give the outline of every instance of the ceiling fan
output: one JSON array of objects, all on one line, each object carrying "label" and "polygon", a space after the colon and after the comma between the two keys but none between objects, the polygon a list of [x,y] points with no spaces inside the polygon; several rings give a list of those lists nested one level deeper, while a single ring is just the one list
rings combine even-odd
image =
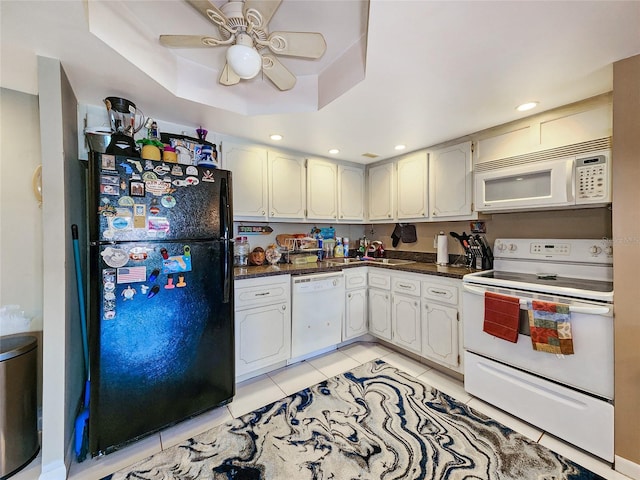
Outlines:
[{"label": "ceiling fan", "polygon": [[169,48],[191,48],[229,46],[226,55],[226,62],[219,78],[220,83],[227,86],[239,83],[240,79],[249,79],[254,77],[261,71],[279,90],[286,91],[294,87],[297,78],[274,55],[292,56],[313,59],[321,58],[326,49],[326,43],[322,34],[313,32],[269,32],[267,28],[270,20],[278,8],[282,0],[230,0],[219,8],[209,0],[185,0],[194,8],[217,26],[217,33],[209,35],[160,35],[159,40],[162,45]]}]

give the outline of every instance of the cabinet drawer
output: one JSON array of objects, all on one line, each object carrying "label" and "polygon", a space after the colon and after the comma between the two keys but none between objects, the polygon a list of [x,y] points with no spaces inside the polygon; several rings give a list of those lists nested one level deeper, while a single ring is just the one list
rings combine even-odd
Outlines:
[{"label": "cabinet drawer", "polygon": [[368,277],[368,283],[369,287],[371,287],[389,290],[391,287],[391,279],[390,275],[386,274],[382,274],[374,272],[369,272]]},{"label": "cabinet drawer", "polygon": [[366,287],[367,285],[367,272],[366,268],[359,268],[344,270],[345,286],[347,290]]},{"label": "cabinet drawer", "polygon": [[420,296],[421,283],[418,279],[400,278],[392,278],[392,290],[395,292],[413,296]]},{"label": "cabinet drawer", "polygon": [[242,310],[247,308],[251,308],[263,305],[269,305],[282,302],[289,302],[290,294],[290,284],[288,280],[286,283],[261,283],[259,282],[246,286],[241,285],[241,282],[236,282],[234,301],[235,299],[235,310]]},{"label": "cabinet drawer", "polygon": [[458,288],[453,285],[433,283],[431,282],[422,282],[422,296],[424,299],[431,300],[452,305],[458,305]]}]

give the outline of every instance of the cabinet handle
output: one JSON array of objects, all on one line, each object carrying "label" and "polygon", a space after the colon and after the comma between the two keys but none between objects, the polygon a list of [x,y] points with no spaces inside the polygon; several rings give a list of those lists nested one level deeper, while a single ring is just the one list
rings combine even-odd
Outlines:
[{"label": "cabinet handle", "polygon": [[272,216],[274,216],[274,212],[272,210],[271,215]]},{"label": "cabinet handle", "polygon": [[350,297],[351,299],[352,294],[350,293],[347,295],[349,299]]},{"label": "cabinet handle", "polygon": [[287,306],[286,308],[286,305],[282,305],[281,309],[282,307],[282,310],[286,310]]},{"label": "cabinet handle", "polygon": [[265,211],[263,210],[261,214],[261,215],[265,215]]},{"label": "cabinet handle", "polygon": [[268,292],[256,293],[255,296],[258,297],[270,295],[271,292],[267,291]]},{"label": "cabinet handle", "polygon": [[432,212],[433,217],[434,216],[437,216],[437,214],[435,210]]},{"label": "cabinet handle", "polygon": [[431,293],[438,295],[447,295],[447,292],[445,291],[435,290],[431,290]]},{"label": "cabinet handle", "polygon": [[344,218],[344,214],[343,216],[342,214],[340,218]]},{"label": "cabinet handle", "polygon": [[399,284],[398,283],[398,287],[399,287],[407,289],[412,289],[412,286],[411,285]]},{"label": "cabinet handle", "polygon": [[418,304],[418,302],[414,302],[414,306],[417,306]]},{"label": "cabinet handle", "polygon": [[392,215],[388,214],[388,218],[391,218],[391,216]]}]

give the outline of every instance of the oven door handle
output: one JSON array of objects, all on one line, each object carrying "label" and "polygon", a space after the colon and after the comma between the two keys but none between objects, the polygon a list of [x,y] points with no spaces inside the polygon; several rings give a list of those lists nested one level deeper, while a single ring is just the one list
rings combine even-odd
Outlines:
[{"label": "oven door handle", "polygon": [[[607,306],[586,306],[570,305],[569,309],[571,313],[576,313],[598,315],[605,315],[610,314],[611,308]],[[480,296],[484,296],[485,290],[465,284],[463,284],[463,289],[467,292],[476,295]],[[514,297],[519,299],[521,309],[527,310],[527,300],[522,298]]]}]

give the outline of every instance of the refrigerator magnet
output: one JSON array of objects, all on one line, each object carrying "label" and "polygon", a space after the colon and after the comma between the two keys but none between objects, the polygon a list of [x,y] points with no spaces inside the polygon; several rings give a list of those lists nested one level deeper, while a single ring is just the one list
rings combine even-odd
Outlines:
[{"label": "refrigerator magnet", "polygon": [[124,297],[124,301],[131,300],[133,300],[134,297],[136,293],[137,293],[135,289],[128,285],[127,288],[122,291],[122,296]]},{"label": "refrigerator magnet", "polygon": [[150,171],[148,170],[153,170],[154,166],[153,167],[153,162],[150,160],[145,160],[144,170]]},{"label": "refrigerator magnet", "polygon": [[130,207],[134,206],[134,201],[132,197],[127,195],[123,196],[118,199],[118,205],[122,207]]},{"label": "refrigerator magnet", "polygon": [[118,165],[121,167],[125,170],[125,174],[129,176],[133,173],[133,168],[128,164],[124,162],[122,162]]},{"label": "refrigerator magnet", "polygon": [[109,266],[113,268],[123,267],[128,262],[129,258],[127,252],[120,248],[108,247],[101,252],[104,262]]},{"label": "refrigerator magnet", "polygon": [[144,197],[146,192],[145,191],[145,183],[142,181],[137,181],[131,180],[129,183],[129,192],[131,197]]},{"label": "refrigerator magnet", "polygon": [[185,287],[187,285],[184,279],[185,278],[184,275],[179,275],[178,278],[179,280],[177,284],[176,283],[176,287],[181,288]]},{"label": "refrigerator magnet", "polygon": [[207,182],[215,182],[215,179],[213,174],[214,173],[209,170],[207,170],[203,172],[202,181]]},{"label": "refrigerator magnet", "polygon": [[146,190],[155,196],[161,196],[169,193],[170,186],[163,180],[149,180],[145,182]]},{"label": "refrigerator magnet", "polygon": [[197,176],[198,175],[198,171],[197,167],[191,165],[186,168],[186,174],[189,175]]},{"label": "refrigerator magnet", "polygon": [[186,272],[191,271],[191,256],[177,255],[179,256],[172,256],[167,259],[163,260],[162,272],[170,274],[173,273]]},{"label": "refrigerator magnet", "polygon": [[161,202],[162,206],[166,207],[167,208],[173,208],[176,204],[176,200],[174,196],[170,195],[166,195],[162,197]]},{"label": "refrigerator magnet", "polygon": [[161,232],[165,233],[165,234],[169,232],[170,228],[170,224],[169,220],[165,217],[149,217],[148,222],[148,230],[152,232],[160,233]]},{"label": "refrigerator magnet", "polygon": [[167,282],[164,287],[166,289],[173,289],[177,286],[173,284],[173,278],[172,274],[169,274],[167,277]]},{"label": "refrigerator magnet", "polygon": [[103,154],[101,158],[101,168],[104,170],[115,170],[115,156],[113,155],[109,155]]},{"label": "refrigerator magnet", "polygon": [[120,284],[127,283],[146,282],[146,266],[137,266],[135,267],[122,267],[117,269],[117,283]]},{"label": "refrigerator magnet", "polygon": [[127,162],[133,165],[140,174],[141,172],[142,174],[143,170],[142,166],[139,160],[129,159],[127,159]]},{"label": "refrigerator magnet", "polygon": [[176,165],[172,167],[171,174],[175,176],[183,176],[184,174],[181,166],[180,165]]},{"label": "refrigerator magnet", "polygon": [[142,229],[146,228],[146,205],[142,204],[134,204],[133,209],[133,227],[136,229]]}]

